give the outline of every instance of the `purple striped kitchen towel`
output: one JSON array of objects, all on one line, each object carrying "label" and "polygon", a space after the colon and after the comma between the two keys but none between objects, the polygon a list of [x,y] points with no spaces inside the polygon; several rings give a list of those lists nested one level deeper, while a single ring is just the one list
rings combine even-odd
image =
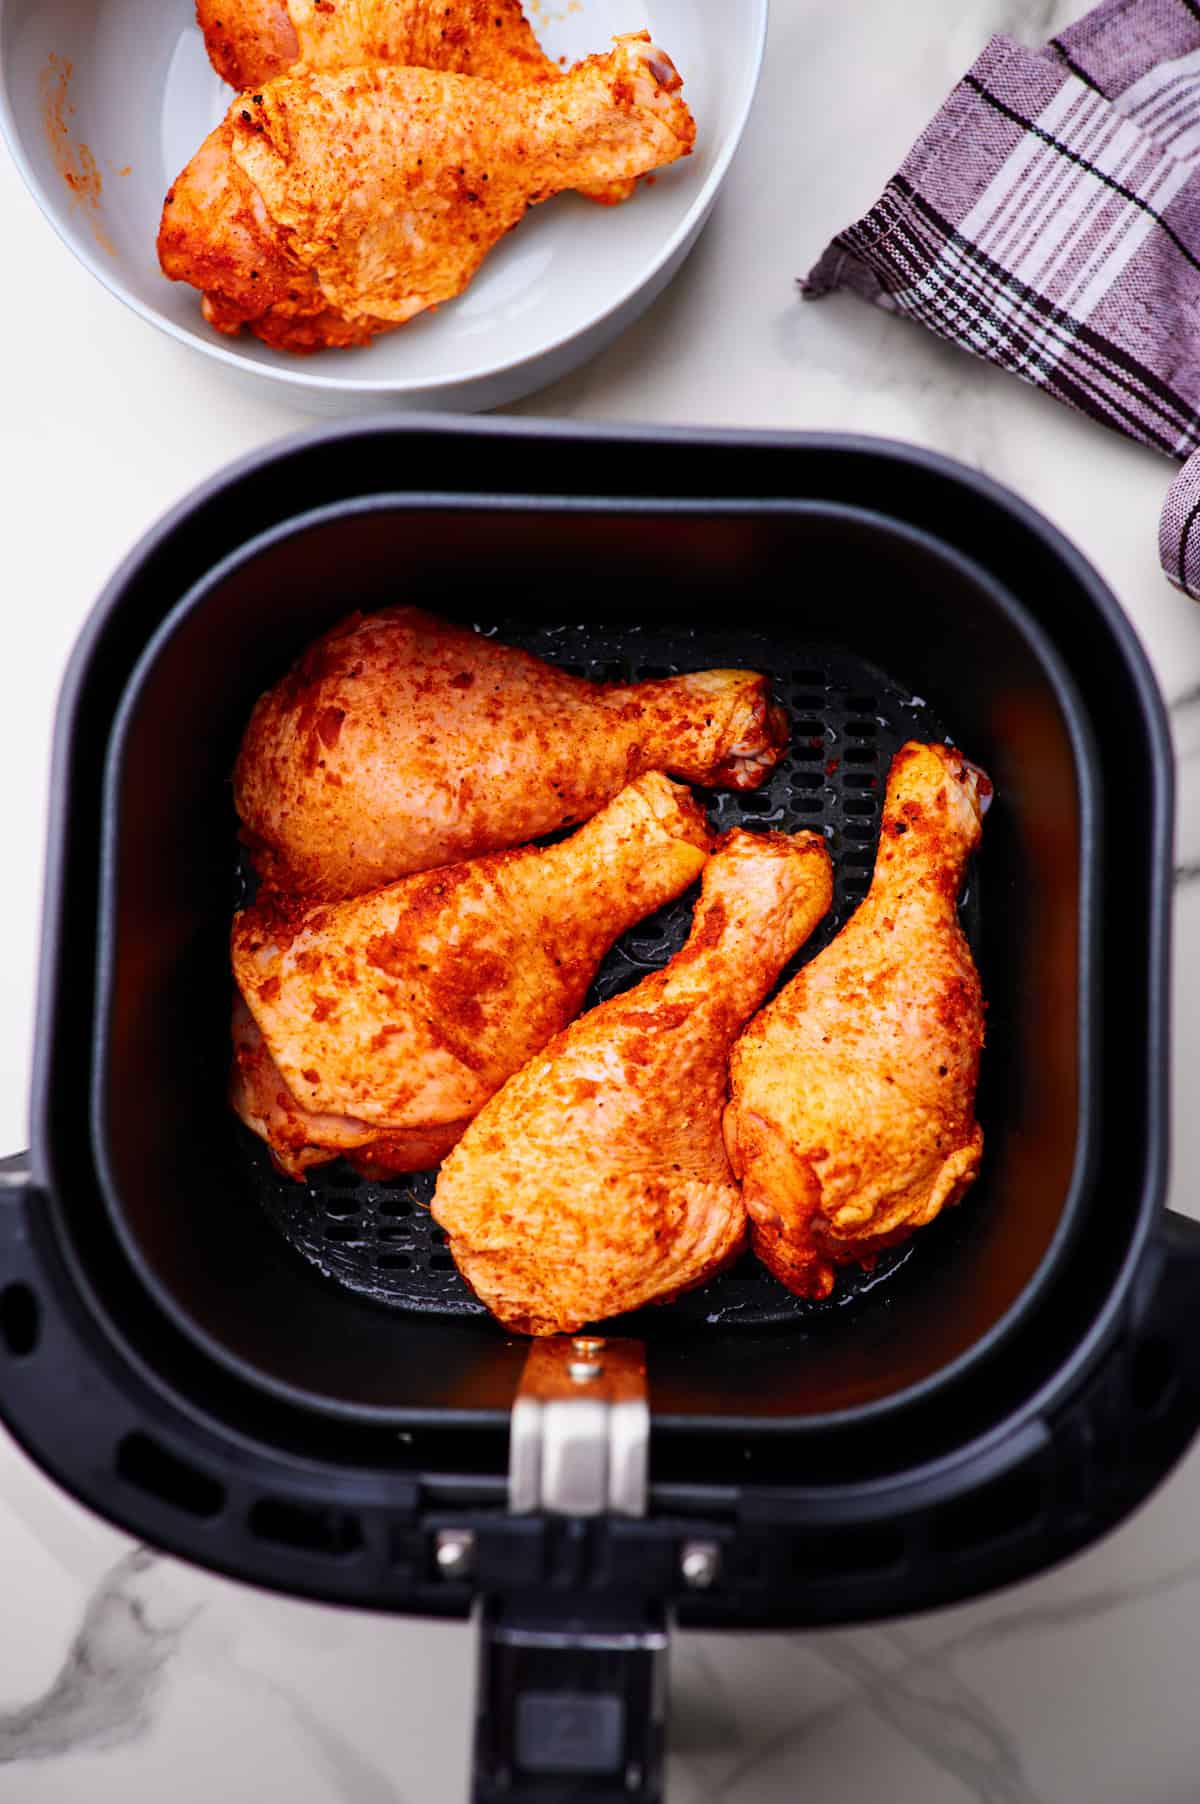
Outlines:
[{"label": "purple striped kitchen towel", "polygon": [[955,89],[870,213],[836,237],[802,285],[809,298],[845,287],[888,310],[902,313],[1056,395],[1060,400],[1185,464],[1170,490],[1160,526],[1160,556],[1172,582],[1200,600],[1200,317],[1200,0],[1108,0],[1037,52],[996,36]]}]

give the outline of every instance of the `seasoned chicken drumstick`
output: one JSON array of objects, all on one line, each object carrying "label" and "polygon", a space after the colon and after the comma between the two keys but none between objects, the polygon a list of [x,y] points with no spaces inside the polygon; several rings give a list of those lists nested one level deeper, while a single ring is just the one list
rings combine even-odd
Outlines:
[{"label": "seasoned chicken drumstick", "polygon": [[742,1179],[755,1250],[774,1274],[799,1296],[824,1297],[833,1288],[836,1265],[864,1260],[907,1237],[961,1197],[978,1172],[983,1140],[973,1109],[984,1029],[980,981],[956,915],[966,862],[980,840],[982,806],[991,791],[979,772],[950,747],[909,743],[891,766],[875,873],[869,894],[839,936],[762,1011],[733,1050],[726,1139],[733,1168]]},{"label": "seasoned chicken drumstick", "polygon": [[377,61],[487,77],[507,86],[558,78],[561,70],[546,56],[518,0],[338,0],[331,7],[326,0],[197,0],[197,16],[212,64],[223,78],[239,91],[256,90],[300,63],[310,69],[343,69]]},{"label": "seasoned chicken drumstick", "polygon": [[[309,70],[347,69],[374,61],[484,77],[507,87],[560,79],[563,71],[545,54],[518,0],[338,0],[331,6],[327,0],[197,0],[197,13],[211,61],[220,75],[239,91],[256,91],[300,62]],[[590,197],[609,205],[629,197],[637,183],[629,179],[586,190]]]},{"label": "seasoned chicken drumstick", "polygon": [[205,317],[219,330],[235,334],[244,324],[268,344],[296,351],[361,344],[462,293],[495,243],[518,223],[530,206],[563,190],[633,178],[691,154],[696,130],[672,62],[644,33],[618,38],[608,55],[589,58],[556,82],[509,89],[480,78],[376,63],[344,71],[295,71],[238,100],[168,193],[158,239],[163,273],[203,290]]},{"label": "seasoned chicken drumstick", "polygon": [[196,16],[210,61],[220,77],[240,92],[257,88],[285,73],[301,59],[299,38],[287,0],[196,0]]},{"label": "seasoned chicken drumstick", "polygon": [[395,608],[345,621],[311,646],[290,673],[258,702],[244,738],[235,773],[235,800],[260,871],[280,888],[331,899],[353,895],[405,875],[525,842],[592,815],[643,771],[662,769],[690,782],[750,789],[764,781],[777,761],[786,735],[783,714],[771,705],[765,677],[746,671],[710,671],[631,687],[591,684],[529,654],[410,608]]},{"label": "seasoned chicken drumstick", "polygon": [[735,828],[707,865],[689,941],[667,967],[577,1021],[512,1078],[479,1115],[440,1172],[433,1210],[463,1276],[507,1327],[539,1336],[568,1331],[654,1301],[665,1302],[717,1272],[739,1252],[745,1237],[745,1211],[721,1141],[729,1046],[785,965],[827,911],[833,894],[829,858],[820,835],[751,834]]},{"label": "seasoned chicken drumstick", "polygon": [[604,956],[623,931],[682,892],[701,872],[709,846],[704,814],[688,792],[657,773],[636,781],[569,839],[547,849],[526,848],[428,872],[339,904],[307,904],[270,894],[234,918],[232,970],[263,1044],[240,1016],[235,1021],[235,1108],[270,1145],[281,1168],[293,1174],[342,1150],[367,1159],[374,1170],[406,1171],[437,1164],[492,1093],[575,1016]]},{"label": "seasoned chicken drumstick", "polygon": [[[235,992],[232,1023],[233,1057],[229,1099],[236,1115],[270,1147],[275,1164],[284,1174],[300,1179],[308,1168],[332,1161],[340,1155],[351,1157],[377,1140],[379,1131],[366,1123],[337,1115],[320,1115],[304,1110],[290,1093],[242,996]],[[423,1170],[428,1152],[428,1165],[437,1164],[444,1149],[440,1135],[428,1149],[415,1146],[404,1170]]]}]

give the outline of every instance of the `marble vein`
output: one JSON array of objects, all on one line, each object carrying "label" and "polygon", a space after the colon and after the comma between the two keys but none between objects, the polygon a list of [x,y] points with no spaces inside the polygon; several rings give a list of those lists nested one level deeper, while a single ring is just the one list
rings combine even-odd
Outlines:
[{"label": "marble vein", "polygon": [[1030,1784],[1021,1755],[1019,1737],[988,1704],[947,1662],[918,1662],[907,1639],[893,1631],[893,1644],[908,1657],[899,1671],[890,1671],[860,1646],[848,1640],[831,1642],[817,1649],[818,1656],[857,1684],[861,1700],[899,1735],[938,1768],[959,1781],[967,1795],[982,1804],[1043,1804],[1042,1796]]},{"label": "marble vein", "polygon": [[145,1549],[135,1549],[109,1569],[91,1596],[59,1674],[41,1698],[12,1712],[0,1713],[0,1764],[46,1759],[85,1749],[106,1749],[136,1741],[150,1729],[160,1684],[193,1612],[160,1623],[151,1619],[145,1579],[159,1564]]},{"label": "marble vein", "polygon": [[[160,1694],[168,1668],[180,1651],[186,1631],[206,1607],[200,1604],[182,1612],[169,1601],[169,1587],[155,1583],[171,1569],[148,1551],[138,1547],[106,1571],[87,1604],[60,1671],[41,1698],[0,1716],[0,1766],[133,1745],[154,1731]],[[334,1789],[327,1794],[349,1804],[405,1804],[395,1782],[284,1682],[246,1665],[232,1654],[239,1690],[249,1689],[287,1713]],[[219,1658],[209,1660],[198,1646],[189,1655],[193,1666],[213,1664],[217,1677],[228,1678],[232,1653],[223,1638]]]},{"label": "marble vein", "polygon": [[[954,1669],[954,1661],[978,1651],[1101,1620],[1130,1607],[1200,1585],[1199,1558],[1149,1577],[1064,1599],[1020,1608],[971,1624],[930,1647],[921,1647],[901,1627],[787,1637],[794,1650],[814,1658],[849,1682],[847,1694],[832,1703],[797,1713],[787,1728],[777,1734],[741,1742],[736,1759],[711,1787],[694,1771],[691,1776],[722,1801],[753,1798],[762,1769],[777,1761],[801,1757],[802,1747],[832,1721],[864,1705],[934,1765],[961,1785],[964,1796],[981,1804],[1048,1804],[1023,1767],[1019,1736]],[[890,1662],[877,1650],[885,1641],[898,1657]],[[701,1741],[688,1752],[707,1752]]]},{"label": "marble vein", "polygon": [[972,1625],[940,1643],[919,1659],[936,1661],[1017,1639],[1096,1621],[1134,1605],[1200,1585],[1200,1559],[1194,1559],[1153,1576],[1109,1586],[1066,1599],[1023,1607]]},{"label": "marble vein", "polygon": [[323,1719],[289,1686],[235,1660],[239,1682],[278,1702],[291,1717],[307,1740],[313,1745],[325,1770],[338,1787],[338,1796],[347,1804],[405,1804],[405,1798],[391,1777],[359,1751],[348,1738]]}]

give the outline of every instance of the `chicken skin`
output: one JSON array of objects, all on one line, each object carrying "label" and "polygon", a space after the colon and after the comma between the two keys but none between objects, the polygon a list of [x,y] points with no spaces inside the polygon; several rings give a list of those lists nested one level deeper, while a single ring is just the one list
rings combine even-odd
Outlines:
[{"label": "chicken skin", "polygon": [[411,608],[395,608],[346,620],[312,645],[283,680],[259,700],[245,734],[235,772],[235,800],[260,873],[278,888],[324,900],[348,897],[411,874],[525,842],[590,817],[642,773],[660,769],[701,784],[753,789],[770,774],[787,736],[782,713],[771,705],[765,677],[746,671],[705,672],[630,687],[592,684],[526,653]]},{"label": "chicken skin", "polygon": [[357,1151],[374,1140],[377,1131],[367,1124],[335,1116],[318,1116],[305,1112],[290,1094],[240,993],[234,999],[232,1026],[233,1052],[230,1098],[235,1114],[270,1147],[277,1167],[287,1175],[300,1179],[308,1168]]},{"label": "chicken skin", "polygon": [[285,73],[301,58],[299,37],[287,0],[196,0],[196,20],[204,36],[208,56],[216,72],[238,92],[255,89]]},{"label": "chicken skin", "polygon": [[538,1336],[567,1332],[654,1301],[665,1302],[717,1273],[743,1247],[747,1219],[721,1138],[730,1046],[788,961],[827,911],[833,894],[830,861],[821,835],[751,834],[734,828],[708,862],[689,940],[667,967],[578,1020],[511,1079],[478,1116],[440,1172],[433,1208],[461,1274],[506,1327]]},{"label": "chicken skin", "polygon": [[293,72],[238,100],[167,194],[157,246],[163,273],[201,289],[208,323],[228,334],[247,326],[268,345],[295,351],[362,344],[463,292],[491,248],[536,204],[564,190],[635,178],[692,153],[696,129],[673,64],[643,33],[618,38],[611,53],[586,59],[558,81],[511,89],[477,77],[375,63],[348,70]]},{"label": "chicken skin", "polygon": [[[518,0],[339,0],[332,6],[325,0],[197,0],[197,14],[212,64],[223,78],[240,91],[257,90],[299,63],[312,70],[346,69],[375,61],[483,77],[508,87],[561,78],[562,70],[545,54]],[[586,190],[591,198],[610,205],[629,197],[636,184],[630,179]]]},{"label": "chicken skin", "polygon": [[421,1126],[388,1132],[354,1118],[308,1112],[291,1095],[240,992],[235,997],[232,1026],[234,1055],[229,1098],[236,1115],[269,1146],[275,1166],[283,1175],[301,1180],[309,1169],[343,1156],[366,1177],[378,1180],[435,1168],[455,1143],[459,1130],[442,1125]]},{"label": "chicken skin", "polygon": [[324,0],[197,0],[197,16],[213,66],[238,91],[256,90],[301,62],[307,69],[344,69],[375,61],[482,76],[508,86],[557,78],[561,72],[544,52],[518,0],[340,0],[332,7]]},{"label": "chicken skin", "polygon": [[438,1163],[491,1095],[575,1016],[605,954],[624,930],[683,892],[705,866],[709,841],[703,812],[688,791],[655,772],[640,778],[569,839],[547,849],[526,848],[424,873],[340,904],[303,904],[271,892],[236,917],[232,932],[233,974],[264,1043],[261,1050],[235,1022],[235,1105],[245,1121],[270,1142],[280,1167],[296,1175],[324,1144],[328,1157],[369,1147],[371,1166],[403,1171]]},{"label": "chicken skin", "polygon": [[980,841],[982,811],[991,792],[986,778],[950,747],[909,743],[896,755],[890,771],[875,873],[869,894],[839,936],[757,1016],[733,1050],[725,1135],[733,1169],[742,1180],[755,1251],[774,1274],[797,1295],[820,1299],[832,1290],[838,1264],[868,1263],[878,1251],[900,1242],[961,1198],[980,1168],[983,1136],[973,1111],[985,1020],[980,981],[956,913],[967,860]]}]

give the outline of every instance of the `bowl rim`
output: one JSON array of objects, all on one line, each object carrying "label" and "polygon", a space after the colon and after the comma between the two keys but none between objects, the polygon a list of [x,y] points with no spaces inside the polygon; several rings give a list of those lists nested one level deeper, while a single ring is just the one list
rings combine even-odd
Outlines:
[{"label": "bowl rim", "polygon": [[[740,0],[737,9],[751,45],[749,73],[741,103],[705,181],[672,233],[658,248],[650,264],[642,268],[601,311],[520,357],[487,362],[435,377],[421,376],[381,379],[328,376],[308,368],[309,359],[294,358],[295,367],[248,357],[214,334],[210,338],[197,329],[177,323],[153,305],[140,299],[118,274],[96,256],[83,237],[68,222],[67,213],[41,181],[24,149],[23,137],[10,98],[10,85],[0,61],[0,132],[28,191],[62,242],[101,285],[147,323],[177,341],[234,370],[279,385],[280,389],[299,388],[315,394],[419,399],[510,376],[550,358],[575,341],[583,340],[628,307],[685,249],[702,228],[741,143],[760,84],[766,46],[770,0]],[[5,0],[0,0],[0,25],[6,10]]]}]

